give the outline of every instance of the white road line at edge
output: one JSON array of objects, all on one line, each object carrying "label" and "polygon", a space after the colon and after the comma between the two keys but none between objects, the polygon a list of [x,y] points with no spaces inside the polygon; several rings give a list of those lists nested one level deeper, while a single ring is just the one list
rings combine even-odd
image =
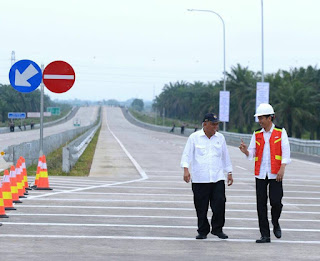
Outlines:
[{"label": "white road line at edge", "polygon": [[238,168],[243,170],[247,170],[247,169],[240,166],[235,166]]},{"label": "white road line at edge", "polygon": [[[47,223],[19,222],[2,222],[3,225],[22,226],[48,226],[71,227],[114,227],[137,228],[141,228],[162,229],[166,228],[173,229],[194,229],[198,227],[196,226],[187,226],[163,225],[155,224],[157,225],[152,225],[130,224],[117,224],[97,223],[93,224],[85,223],[51,223],[45,222]],[[310,232],[319,233],[320,229],[307,229],[303,228],[303,229],[282,228],[282,231],[299,232]],[[257,232],[258,228],[252,227],[224,227],[224,229],[229,230],[246,230],[244,231],[253,230]]]},{"label": "white road line at edge", "polygon": [[115,136],[115,135],[111,130],[109,127],[108,123],[106,120],[107,127],[110,132],[119,144],[123,150],[129,158],[136,168],[143,179],[148,179],[148,177],[144,170],[141,167],[131,155],[126,149],[119,139]]},{"label": "white road line at edge", "polygon": [[98,188],[102,188],[105,187],[121,185],[126,184],[133,183],[135,182],[144,180],[143,178],[139,178],[141,179],[131,180],[132,181],[119,182],[108,184],[96,186],[92,186],[84,188],[80,188],[71,190],[65,190],[57,192],[49,193],[44,194],[36,196],[32,196],[24,199],[24,200],[28,200],[36,198],[38,198],[55,195],[59,194],[70,193],[87,190]]},{"label": "white road line at edge", "polygon": [[[0,235],[0,238],[38,238],[69,239],[107,239],[130,240],[151,240],[174,241],[195,241],[199,242],[195,238],[173,237],[151,237],[117,236],[83,236],[61,235],[30,235],[10,234]],[[215,238],[208,238],[205,240],[200,241],[202,242],[216,242],[220,241],[231,242],[235,242],[254,243],[256,240],[244,239],[227,239],[223,240]],[[283,243],[290,244],[320,244],[320,241],[300,241],[280,240],[275,240],[271,242],[279,244]]]}]

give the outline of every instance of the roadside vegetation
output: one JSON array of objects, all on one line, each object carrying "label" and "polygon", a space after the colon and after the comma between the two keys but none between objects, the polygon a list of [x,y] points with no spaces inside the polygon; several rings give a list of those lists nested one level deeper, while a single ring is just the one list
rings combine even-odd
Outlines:
[{"label": "roadside vegetation", "polygon": [[[0,127],[8,127],[8,112],[40,112],[40,98],[41,92],[37,88],[35,91],[28,93],[22,93],[17,91],[9,85],[0,84]],[[71,105],[67,104],[62,104],[52,101],[48,95],[44,95],[44,110],[45,112],[47,107],[60,107],[60,115],[53,115],[50,117],[44,117],[44,122],[54,121],[66,115],[71,109]],[[27,124],[25,125],[30,125],[31,121],[36,124],[40,122],[39,118],[32,118],[28,119],[19,119],[13,120],[17,123],[14,125],[18,126],[21,122]]]},{"label": "roadside vegetation", "polygon": [[[274,107],[276,114],[276,124],[285,127],[290,137],[320,140],[320,70],[315,67],[309,66],[306,68],[293,68],[289,71],[282,70],[265,76],[265,82],[270,82],[270,103]],[[206,83],[200,82],[189,83],[184,81],[166,84],[161,92],[155,99],[153,106],[153,110],[159,112],[160,119],[164,110],[165,112],[165,117],[172,119],[190,123],[201,122],[203,115],[208,112],[212,112],[219,113],[219,92],[223,90],[223,80],[216,82],[210,82]],[[242,133],[250,133],[259,126],[254,121],[253,116],[255,112],[256,92],[256,83],[262,80],[260,72],[254,72],[238,64],[237,66],[231,68],[231,72],[227,73],[226,88],[230,93],[230,120],[227,124],[227,130]]]}]

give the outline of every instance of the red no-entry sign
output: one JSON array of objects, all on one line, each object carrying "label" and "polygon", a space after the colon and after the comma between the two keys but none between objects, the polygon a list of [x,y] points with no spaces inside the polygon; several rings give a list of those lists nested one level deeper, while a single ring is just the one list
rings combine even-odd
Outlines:
[{"label": "red no-entry sign", "polygon": [[67,63],[63,61],[55,61],[47,65],[43,72],[43,82],[46,87],[51,91],[55,93],[62,93],[68,91],[73,85],[75,81],[75,73],[72,67]]}]

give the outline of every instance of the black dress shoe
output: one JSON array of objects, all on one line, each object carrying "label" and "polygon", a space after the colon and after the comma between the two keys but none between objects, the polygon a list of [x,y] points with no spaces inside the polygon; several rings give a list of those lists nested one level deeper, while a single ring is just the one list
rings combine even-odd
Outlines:
[{"label": "black dress shoe", "polygon": [[215,232],[217,233],[211,232],[212,234],[217,236],[221,239],[227,239],[228,237],[226,234],[221,231],[222,232]]},{"label": "black dress shoe", "polygon": [[280,226],[278,223],[278,226],[274,226],[273,231],[273,232],[276,237],[277,238],[281,238],[282,235]]},{"label": "black dress shoe", "polygon": [[270,243],[271,242],[270,237],[268,237],[262,236],[260,239],[256,240],[256,243]]},{"label": "black dress shoe", "polygon": [[207,235],[198,234],[196,237],[196,239],[206,239],[207,237]]}]

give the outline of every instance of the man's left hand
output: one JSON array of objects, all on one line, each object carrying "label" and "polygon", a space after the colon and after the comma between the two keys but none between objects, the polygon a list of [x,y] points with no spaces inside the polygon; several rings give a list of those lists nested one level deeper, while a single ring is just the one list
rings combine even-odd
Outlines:
[{"label": "man's left hand", "polygon": [[233,183],[233,178],[231,173],[228,174],[228,178],[227,182],[228,186],[232,185]]},{"label": "man's left hand", "polygon": [[285,164],[282,164],[280,168],[280,169],[277,174],[276,181],[281,182],[283,180],[285,169]]}]

